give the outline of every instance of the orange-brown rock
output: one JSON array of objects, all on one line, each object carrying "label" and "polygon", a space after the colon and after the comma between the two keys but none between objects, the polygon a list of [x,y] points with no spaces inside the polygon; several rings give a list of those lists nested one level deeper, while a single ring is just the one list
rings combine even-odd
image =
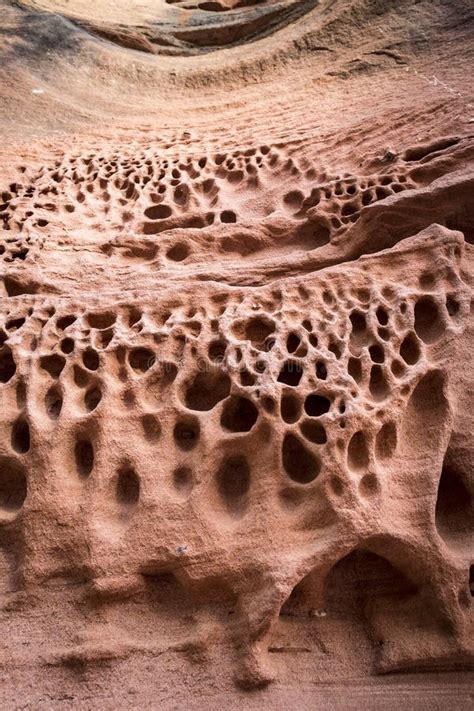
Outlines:
[{"label": "orange-brown rock", "polygon": [[0,704],[6,709],[304,708],[343,709],[469,709],[472,705],[474,544],[474,296],[474,113],[468,69],[472,54],[472,6],[466,1],[174,1],[1,0],[0,150],[0,501]]}]

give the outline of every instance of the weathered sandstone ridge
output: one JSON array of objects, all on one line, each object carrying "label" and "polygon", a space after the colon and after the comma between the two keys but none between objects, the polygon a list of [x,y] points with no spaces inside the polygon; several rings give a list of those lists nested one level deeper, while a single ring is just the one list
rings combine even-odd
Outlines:
[{"label": "weathered sandstone ridge", "polygon": [[434,1],[269,2],[69,2],[65,0],[2,1],[0,119],[4,139],[0,147],[0,588],[2,708],[273,708],[469,708],[472,702],[474,545],[474,295],[474,103],[470,103],[468,66],[473,57],[471,3]]}]

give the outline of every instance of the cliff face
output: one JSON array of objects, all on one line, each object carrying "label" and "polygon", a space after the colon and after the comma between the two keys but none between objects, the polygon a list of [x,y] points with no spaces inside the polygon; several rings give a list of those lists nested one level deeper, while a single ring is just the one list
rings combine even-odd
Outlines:
[{"label": "cliff face", "polygon": [[0,612],[3,708],[269,708],[401,708],[469,708],[473,647],[474,413],[473,409],[474,109],[468,68],[473,57],[471,2],[399,1],[126,2],[2,1],[0,195]]}]

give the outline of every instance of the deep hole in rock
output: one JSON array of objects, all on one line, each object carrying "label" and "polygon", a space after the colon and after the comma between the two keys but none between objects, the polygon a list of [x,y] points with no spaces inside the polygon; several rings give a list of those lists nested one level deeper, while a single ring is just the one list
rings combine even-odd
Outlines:
[{"label": "deep hole in rock", "polygon": [[365,190],[362,194],[362,204],[366,206],[371,204],[373,198],[372,191],[370,190]]},{"label": "deep hole in rock", "polygon": [[295,211],[299,209],[304,198],[304,196],[302,192],[298,190],[293,190],[283,195],[283,201],[287,206]]},{"label": "deep hole in rock", "polygon": [[319,422],[315,422],[307,420],[300,424],[300,429],[304,437],[310,441],[315,444],[325,444],[327,441],[327,436],[325,428]]},{"label": "deep hole in rock", "polygon": [[404,376],[406,372],[406,368],[405,365],[399,360],[397,359],[392,362],[391,366],[391,370],[394,375],[398,378],[400,378]]},{"label": "deep hole in rock", "polygon": [[160,204],[158,205],[154,205],[146,209],[145,209],[144,213],[146,217],[152,220],[158,220],[165,219],[171,216],[172,210],[168,205],[164,204]]},{"label": "deep hole in rock", "polygon": [[388,422],[383,425],[376,436],[375,451],[377,459],[381,461],[387,460],[394,454],[397,444],[397,430],[394,422]]},{"label": "deep hole in rock", "polygon": [[74,365],[73,368],[73,375],[74,383],[79,387],[84,387],[88,384],[89,380],[89,376],[87,372],[83,370],[80,366]]},{"label": "deep hole in rock", "polygon": [[438,492],[435,515],[437,528],[441,536],[450,544],[455,545],[472,542],[474,535],[474,499],[472,487],[469,483],[470,477],[468,473],[445,461],[442,470],[438,488]]},{"label": "deep hole in rock", "polygon": [[389,387],[383,368],[379,365],[374,365],[371,369],[369,388],[371,394],[374,400],[380,401],[386,398],[389,393]]},{"label": "deep hole in rock", "polygon": [[74,454],[77,471],[80,477],[85,478],[89,476],[92,471],[94,464],[94,451],[92,443],[87,439],[79,439],[75,445]]},{"label": "deep hole in rock", "polygon": [[208,353],[210,360],[216,363],[222,363],[224,360],[227,347],[227,343],[221,339],[216,339],[209,344]]},{"label": "deep hole in rock", "polygon": [[25,323],[25,318],[18,318],[16,319],[11,319],[6,322],[5,327],[8,331],[15,331],[20,329]]},{"label": "deep hole in rock", "polygon": [[99,354],[93,349],[89,348],[84,351],[82,356],[82,360],[85,367],[89,370],[94,371],[98,369],[99,365]]},{"label": "deep hole in rock", "polygon": [[88,314],[87,319],[90,327],[98,329],[104,329],[109,328],[115,324],[116,318],[115,314],[112,312],[105,312],[101,313],[92,313]]},{"label": "deep hole in rock", "polygon": [[315,369],[317,378],[322,380],[326,380],[327,378],[328,373],[327,372],[327,368],[326,364],[322,361],[318,361],[316,364]]},{"label": "deep hole in rock", "polygon": [[296,396],[289,394],[282,395],[280,409],[282,418],[286,423],[291,424],[297,421],[301,414],[301,405],[300,401]]},{"label": "deep hole in rock", "polygon": [[233,330],[236,336],[243,340],[250,340],[254,347],[259,350],[269,350],[267,339],[275,330],[275,325],[273,321],[263,316],[257,316],[242,322],[242,321],[234,323]]},{"label": "deep hole in rock", "polygon": [[301,379],[303,372],[302,364],[298,361],[294,360],[287,360],[284,364],[280,371],[277,381],[293,387],[297,387]]},{"label": "deep hole in rock", "polygon": [[8,346],[3,346],[0,352],[0,383],[7,383],[15,375],[16,371],[16,366],[11,350]]},{"label": "deep hole in rock", "polygon": [[144,373],[152,367],[156,361],[156,357],[153,351],[147,348],[141,347],[135,348],[129,353],[129,362],[131,366],[135,371]]},{"label": "deep hole in rock", "polygon": [[426,143],[406,150],[404,155],[404,159],[409,162],[416,161],[420,161],[431,153],[445,150],[450,147],[459,143],[460,138],[441,138],[430,143]]},{"label": "deep hole in rock", "polygon": [[405,337],[400,346],[400,354],[404,361],[409,365],[413,365],[417,363],[420,358],[420,348],[418,340],[414,334],[410,333]]},{"label": "deep hole in rock", "polygon": [[47,372],[54,378],[58,378],[62,372],[65,366],[66,361],[64,357],[56,354],[48,356],[41,356],[40,361],[41,368]]},{"label": "deep hole in rock", "polygon": [[142,312],[138,309],[137,308],[132,306],[130,309],[128,319],[128,324],[130,328],[131,328],[137,324],[138,324],[142,317]]},{"label": "deep hole in rock", "polygon": [[386,326],[388,324],[389,318],[387,312],[384,308],[380,306],[380,307],[377,308],[376,315],[378,321],[382,326]]},{"label": "deep hole in rock", "polygon": [[77,317],[73,315],[68,315],[58,318],[56,323],[58,327],[62,330],[64,330],[71,325],[77,320]]},{"label": "deep hole in rock", "polygon": [[356,550],[340,560],[331,570],[325,581],[325,603],[324,607],[328,614],[337,619],[354,619],[365,620],[366,605],[376,598],[387,598],[387,604],[392,605],[416,593],[416,586],[397,568],[384,558],[372,552],[365,550]]},{"label": "deep hole in rock", "polygon": [[268,396],[264,396],[261,400],[262,405],[266,412],[270,413],[271,415],[275,410],[275,402],[272,398]]},{"label": "deep hole in rock", "polygon": [[290,333],[287,338],[287,344],[286,342],[288,352],[290,353],[294,353],[298,348],[301,342],[301,340],[299,336],[295,333]]},{"label": "deep hole in rock", "polygon": [[88,411],[92,411],[97,408],[102,398],[102,393],[99,387],[93,387],[89,389],[85,392],[84,400],[85,406]]},{"label": "deep hole in rock", "polygon": [[375,344],[369,347],[369,354],[372,361],[376,363],[383,363],[385,360],[385,354],[384,350],[382,346],[378,344]]},{"label": "deep hole in rock", "polygon": [[98,337],[99,347],[105,350],[113,338],[114,334],[114,329],[110,328],[111,329],[106,329],[99,332]]},{"label": "deep hole in rock", "polygon": [[116,485],[116,498],[119,503],[124,506],[129,507],[136,505],[138,502],[140,494],[140,482],[138,476],[133,468],[125,466],[119,470]]},{"label": "deep hole in rock", "polygon": [[11,440],[12,448],[19,453],[25,453],[29,451],[30,447],[30,430],[28,422],[24,418],[20,417],[15,422],[12,427]]},{"label": "deep hole in rock", "polygon": [[452,317],[458,314],[460,309],[460,305],[459,301],[449,294],[446,300],[446,307],[448,314]]},{"label": "deep hole in rock", "polygon": [[229,396],[231,383],[228,375],[220,371],[216,371],[202,372],[198,373],[187,387],[185,393],[185,404],[190,410],[203,411],[211,410],[219,402]]},{"label": "deep hole in rock", "polygon": [[362,367],[361,362],[358,358],[350,357],[348,363],[348,372],[350,376],[354,379],[356,383],[360,383],[362,379]]},{"label": "deep hole in rock", "polygon": [[236,223],[237,219],[235,212],[234,212],[230,210],[225,210],[221,212],[220,216],[221,222],[226,223]]},{"label": "deep hole in rock", "polygon": [[61,351],[66,354],[69,354],[73,352],[75,345],[74,340],[71,338],[65,338],[61,341],[60,345]]},{"label": "deep hole in rock", "polygon": [[47,413],[51,419],[55,420],[59,418],[62,409],[63,403],[63,399],[62,394],[60,390],[57,386],[52,386],[47,392],[45,398],[45,406]]},{"label": "deep hole in rock", "polygon": [[386,341],[386,342],[390,341],[391,335],[390,330],[387,328],[383,327],[379,327],[377,330],[378,334],[382,340]]},{"label": "deep hole in rock", "polygon": [[254,367],[256,373],[264,373],[267,368],[267,362],[264,360],[260,359],[255,362]]},{"label": "deep hole in rock", "polygon": [[358,210],[358,206],[356,202],[354,201],[352,202],[347,202],[343,204],[341,211],[341,215],[346,216],[354,215]]},{"label": "deep hole in rock", "polygon": [[38,285],[33,282],[26,279],[17,278],[5,274],[4,281],[5,288],[9,297],[13,297],[28,294],[36,294],[38,291]]},{"label": "deep hole in rock", "polygon": [[301,484],[309,483],[317,477],[321,469],[321,465],[319,459],[307,449],[299,439],[291,433],[287,433],[284,438],[282,448],[282,459],[284,468],[288,475],[292,480]]},{"label": "deep hole in rock", "polygon": [[245,457],[240,455],[226,457],[220,465],[217,475],[217,485],[220,496],[226,505],[228,509],[236,513],[242,510],[245,504],[245,500],[250,488],[250,469],[247,461]]},{"label": "deep hole in rock", "polygon": [[348,446],[347,455],[347,461],[349,469],[356,472],[361,472],[367,469],[369,462],[369,453],[365,435],[362,431],[358,431],[352,436]]},{"label": "deep hole in rock", "polygon": [[431,344],[438,340],[441,336],[444,330],[444,325],[437,304],[433,298],[429,296],[421,297],[416,303],[414,311],[415,321],[414,329],[416,333],[424,343]]},{"label": "deep hole in rock", "polygon": [[190,451],[196,446],[199,440],[200,432],[199,420],[190,418],[176,423],[173,432],[174,440],[179,448],[184,451]]},{"label": "deep hole in rock", "polygon": [[364,334],[367,327],[365,314],[359,311],[353,311],[350,315],[350,320],[352,328],[352,334]]},{"label": "deep hole in rock", "polygon": [[220,421],[223,428],[233,432],[247,432],[251,430],[258,418],[258,410],[252,401],[247,398],[239,396],[233,396],[224,403]]},{"label": "deep hole in rock", "polygon": [[166,253],[167,258],[175,262],[179,262],[184,261],[188,257],[190,253],[190,249],[188,245],[183,242],[179,242],[172,246]]},{"label": "deep hole in rock", "polygon": [[1,456],[0,459],[0,508],[7,512],[14,512],[19,510],[23,506],[27,493],[27,480],[24,467],[17,461],[8,457]]},{"label": "deep hole in rock", "polygon": [[256,381],[256,379],[254,375],[247,370],[246,369],[240,372],[240,380],[242,385],[246,387],[250,387],[254,385]]},{"label": "deep hole in rock", "polygon": [[316,394],[309,394],[306,399],[304,406],[305,412],[310,416],[314,417],[318,417],[328,412],[331,406],[331,400],[325,396],[320,395]]},{"label": "deep hole in rock", "polygon": [[360,288],[356,289],[355,294],[356,298],[362,303],[364,303],[368,304],[371,300],[371,290],[368,288],[361,287],[363,288]]},{"label": "deep hole in rock", "polygon": [[338,360],[341,358],[343,350],[341,343],[336,340],[337,339],[331,338],[329,341],[328,346],[328,350],[333,353]]}]

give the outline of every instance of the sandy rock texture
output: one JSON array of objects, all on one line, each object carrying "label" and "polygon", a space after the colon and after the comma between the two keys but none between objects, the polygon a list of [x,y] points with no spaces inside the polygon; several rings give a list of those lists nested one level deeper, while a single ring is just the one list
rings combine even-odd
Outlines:
[{"label": "sandy rock texture", "polygon": [[470,69],[474,56],[472,2],[465,0],[204,0],[95,0],[0,0],[0,405],[0,703],[3,709],[302,709],[472,709],[474,548],[474,102]]}]

